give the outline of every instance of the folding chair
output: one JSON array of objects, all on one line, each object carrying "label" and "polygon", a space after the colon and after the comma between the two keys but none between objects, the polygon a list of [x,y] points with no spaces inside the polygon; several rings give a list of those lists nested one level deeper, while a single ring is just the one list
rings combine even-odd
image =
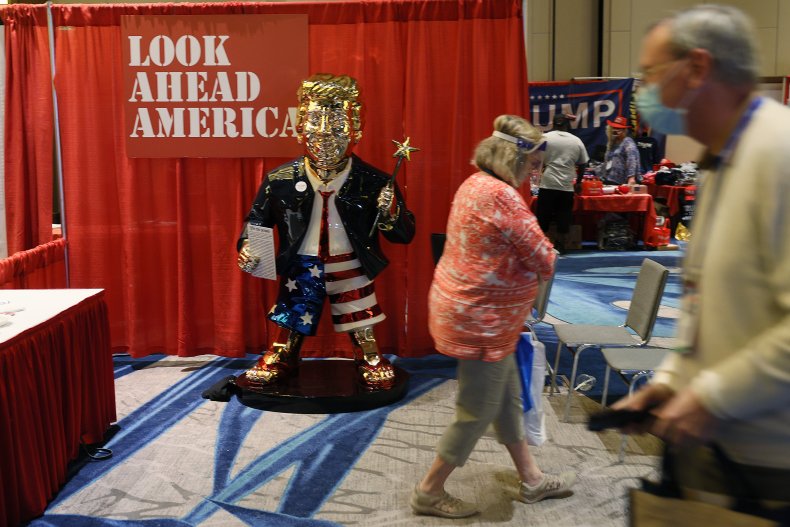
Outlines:
[{"label": "folding chair", "polygon": [[[589,348],[645,346],[651,337],[668,275],[668,268],[650,259],[643,260],[632,296],[625,323],[620,326],[587,325],[579,324],[558,324],[554,326],[558,339],[558,343],[551,383],[551,395],[556,391],[556,380],[561,351],[563,347],[569,350],[574,358],[563,419],[566,422],[569,416],[574,384],[578,367],[579,358],[582,352]],[[633,330],[639,338],[638,342],[628,329]]]},{"label": "folding chair", "polygon": [[430,237],[431,241],[431,246],[434,263],[436,265],[441,257],[446,239],[446,233],[431,233]]},{"label": "folding chair", "polygon": [[[606,367],[602,400],[602,408],[607,406],[608,391],[611,371],[616,371],[628,386],[628,395],[632,396],[638,380],[649,379],[665,357],[671,350],[663,348],[646,347],[644,348],[603,348],[601,351],[606,363]],[[623,433],[618,458],[623,463],[627,437]]]},{"label": "folding chair", "polygon": [[[540,279],[539,281],[537,294],[532,311],[527,319],[524,323],[524,328],[529,332],[534,333],[534,326],[543,321],[547,311],[549,297],[556,272],[547,279]],[[553,369],[547,361],[546,366],[549,376],[553,375]]]},{"label": "folding chair", "polygon": [[549,298],[554,279],[556,273],[545,279],[540,278],[539,282],[537,295],[534,303],[532,312],[523,325],[530,331],[533,331],[533,327],[542,321],[546,314],[548,305]]}]

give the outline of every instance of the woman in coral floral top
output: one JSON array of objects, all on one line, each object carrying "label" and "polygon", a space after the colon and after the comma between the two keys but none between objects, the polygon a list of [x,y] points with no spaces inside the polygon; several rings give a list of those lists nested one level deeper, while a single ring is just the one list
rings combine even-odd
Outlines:
[{"label": "woman in coral floral top", "polygon": [[524,434],[521,388],[514,352],[522,328],[536,297],[539,276],[548,277],[553,273],[556,253],[517,189],[533,171],[539,169],[543,143],[541,132],[518,116],[503,115],[494,120],[494,134],[480,143],[475,152],[475,164],[480,169],[461,185],[454,198],[447,226],[447,238],[442,257],[437,266],[429,297],[429,328],[438,352],[458,359],[456,417],[446,430],[437,447],[437,455],[428,472],[412,492],[411,505],[415,513],[454,518],[470,516],[479,512],[475,506],[452,496],[444,490],[444,483],[455,468],[465,463],[479,438],[492,423],[499,441],[505,445],[514,461],[521,483],[515,494],[520,501],[532,503],[551,496],[567,495],[576,476],[571,472],[555,475],[543,474],[530,453]]}]

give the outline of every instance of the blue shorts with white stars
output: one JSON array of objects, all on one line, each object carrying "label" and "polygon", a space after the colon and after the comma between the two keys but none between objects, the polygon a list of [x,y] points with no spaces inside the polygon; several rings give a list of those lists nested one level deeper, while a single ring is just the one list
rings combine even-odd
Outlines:
[{"label": "blue shorts with white stars", "polygon": [[327,295],[324,274],[324,264],[315,256],[297,255],[296,260],[285,276],[281,277],[277,301],[268,313],[268,318],[280,326],[307,336],[315,335],[325,299]]}]

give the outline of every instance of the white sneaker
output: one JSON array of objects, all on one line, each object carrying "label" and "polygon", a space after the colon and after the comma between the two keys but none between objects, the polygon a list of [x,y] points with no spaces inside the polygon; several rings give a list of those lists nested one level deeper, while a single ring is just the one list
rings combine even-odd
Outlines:
[{"label": "white sneaker", "polygon": [[572,493],[570,490],[576,479],[575,473],[571,472],[565,472],[558,475],[545,474],[541,482],[534,486],[529,486],[525,482],[521,482],[518,497],[519,500],[526,503],[535,503],[547,498],[558,497],[569,497]]},{"label": "white sneaker", "polygon": [[416,485],[410,500],[410,505],[414,512],[418,514],[436,516],[446,518],[464,518],[478,513],[479,511],[476,506],[453,496],[446,492],[439,496],[428,494],[419,490]]}]

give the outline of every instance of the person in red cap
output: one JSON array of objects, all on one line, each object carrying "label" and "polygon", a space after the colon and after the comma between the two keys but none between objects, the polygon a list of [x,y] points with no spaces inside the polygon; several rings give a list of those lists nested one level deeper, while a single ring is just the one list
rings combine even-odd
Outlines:
[{"label": "person in red cap", "polygon": [[608,143],[603,163],[597,168],[597,174],[605,184],[616,185],[636,183],[636,176],[640,173],[639,152],[634,140],[627,134],[630,127],[626,118],[618,115],[614,120],[607,120],[607,129]]}]

